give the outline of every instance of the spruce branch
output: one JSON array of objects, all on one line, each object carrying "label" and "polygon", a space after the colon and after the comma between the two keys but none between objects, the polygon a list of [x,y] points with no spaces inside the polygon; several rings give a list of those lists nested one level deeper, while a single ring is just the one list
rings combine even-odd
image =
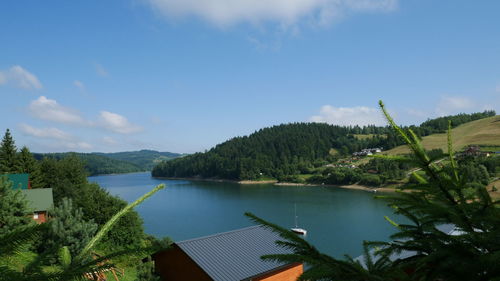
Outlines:
[{"label": "spruce branch", "polygon": [[106,223],[77,256],[75,260],[81,262],[90,252],[95,246],[119,219],[136,206],[138,205],[161,189],[165,188],[165,184],[160,184],[153,189],[149,192],[145,194],[132,203],[128,205],[121,210],[117,213],[108,221]]}]

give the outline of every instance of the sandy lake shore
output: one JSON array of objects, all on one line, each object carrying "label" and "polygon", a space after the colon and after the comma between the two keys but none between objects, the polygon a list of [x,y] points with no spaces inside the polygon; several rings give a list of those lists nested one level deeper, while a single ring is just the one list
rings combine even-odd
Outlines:
[{"label": "sandy lake shore", "polygon": [[322,187],[334,187],[346,189],[357,190],[361,190],[369,192],[396,192],[396,188],[384,187],[369,187],[355,184],[349,185],[321,185],[315,184],[297,183],[279,182],[276,180],[266,180],[262,181],[244,180],[240,181],[223,179],[218,179],[196,178],[184,178],[162,177],[156,177],[159,179],[182,180],[204,181],[217,182],[228,182],[246,185],[267,184],[273,184],[277,186],[299,186]]}]

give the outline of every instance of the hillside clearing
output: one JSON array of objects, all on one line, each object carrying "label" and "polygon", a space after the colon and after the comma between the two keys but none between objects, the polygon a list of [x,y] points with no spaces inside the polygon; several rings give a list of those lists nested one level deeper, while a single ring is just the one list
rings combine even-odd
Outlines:
[{"label": "hillside clearing", "polygon": [[[469,145],[477,145],[500,146],[500,115],[474,121],[464,124],[452,129],[452,133],[453,147],[455,151],[458,151]],[[443,133],[444,134],[435,134],[423,137],[422,142],[423,146],[428,150],[435,149],[443,149],[443,151],[447,151],[447,134]],[[409,151],[406,145],[402,145],[389,150],[384,153],[394,155],[397,154],[407,154]]]}]

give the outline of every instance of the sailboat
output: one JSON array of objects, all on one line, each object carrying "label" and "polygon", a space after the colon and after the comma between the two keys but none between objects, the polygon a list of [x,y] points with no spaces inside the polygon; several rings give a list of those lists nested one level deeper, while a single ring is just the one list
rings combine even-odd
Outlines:
[{"label": "sailboat", "polygon": [[298,227],[298,218],[296,210],[296,204],[294,204],[295,216],[295,227],[290,229],[292,230],[291,231],[298,234],[306,236],[307,232],[305,229],[301,228]]}]

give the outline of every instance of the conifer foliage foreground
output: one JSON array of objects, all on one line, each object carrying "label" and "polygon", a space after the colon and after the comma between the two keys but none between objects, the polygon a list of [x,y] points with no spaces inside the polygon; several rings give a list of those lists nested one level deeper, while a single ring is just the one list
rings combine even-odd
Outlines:
[{"label": "conifer foliage foreground", "polygon": [[[391,205],[397,214],[404,215],[412,222],[408,224],[400,224],[389,218],[385,218],[397,228],[397,232],[391,236],[392,242],[365,242],[365,252],[362,260],[354,259],[348,256],[344,259],[336,259],[320,252],[306,241],[288,230],[268,222],[249,213],[245,214],[256,222],[263,224],[279,234],[283,239],[275,243],[292,250],[293,254],[283,255],[266,255],[263,259],[287,262],[302,262],[307,265],[306,270],[299,280],[357,280],[361,281],[390,280],[441,280],[445,281],[460,280],[500,280],[500,201],[493,201],[484,186],[470,184],[470,179],[466,173],[460,173],[452,150],[452,140],[448,129],[448,160],[446,164],[435,164],[433,159],[426,153],[414,131],[401,129],[388,114],[382,102],[380,106],[390,125],[406,143],[413,153],[411,158],[384,156],[395,161],[412,162],[425,172],[425,176],[413,175],[419,182],[407,187],[412,192],[398,192],[392,195],[379,196]],[[444,225],[456,227],[453,234],[443,232],[437,228]]]}]

